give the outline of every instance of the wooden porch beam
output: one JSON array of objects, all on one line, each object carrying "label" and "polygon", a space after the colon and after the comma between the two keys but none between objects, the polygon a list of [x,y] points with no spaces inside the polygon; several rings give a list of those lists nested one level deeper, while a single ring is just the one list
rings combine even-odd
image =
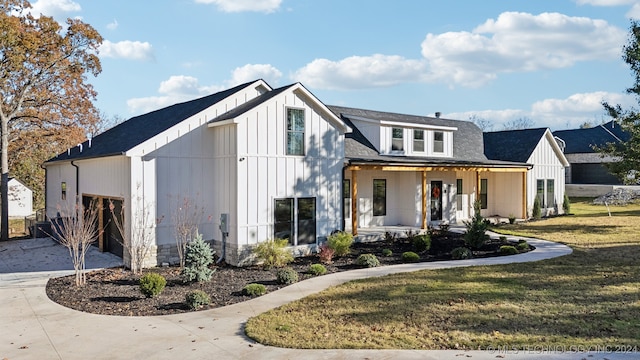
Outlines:
[{"label": "wooden porch beam", "polygon": [[431,171],[459,171],[492,172],[520,173],[529,171],[527,167],[511,167],[507,168],[487,167],[466,167],[454,166],[450,167],[442,166],[438,167],[434,166],[412,166],[390,165],[349,165],[346,170],[358,171],[367,170],[392,171],[410,171],[414,172]]}]

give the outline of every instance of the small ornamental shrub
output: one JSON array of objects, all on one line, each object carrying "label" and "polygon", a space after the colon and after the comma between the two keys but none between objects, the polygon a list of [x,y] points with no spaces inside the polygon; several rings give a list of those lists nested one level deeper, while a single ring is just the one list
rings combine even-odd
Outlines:
[{"label": "small ornamental shrub", "polygon": [[564,196],[562,207],[565,214],[569,214],[571,205],[569,197],[566,193]]},{"label": "small ornamental shrub", "polygon": [[507,237],[505,236],[499,236],[499,240],[502,242],[506,242],[507,241]]},{"label": "small ornamental shrub", "polygon": [[540,219],[541,217],[541,206],[539,197],[536,196],[534,200],[532,212],[532,217],[535,219]]},{"label": "small ornamental shrub", "polygon": [[504,245],[500,247],[499,252],[504,255],[511,255],[518,254],[518,249],[517,251],[516,247],[509,245]]},{"label": "small ornamental shrub", "polygon": [[402,254],[402,258],[403,262],[408,263],[412,263],[417,262],[420,260],[420,256],[417,253],[413,252],[405,252]]},{"label": "small ornamental shrub", "polygon": [[529,244],[524,240],[520,240],[516,246],[516,249],[521,252],[524,251],[528,251],[529,249]]},{"label": "small ornamental shrub", "polygon": [[266,286],[262,284],[252,283],[245,286],[242,291],[244,295],[250,296],[254,297],[264,295],[267,291]]},{"label": "small ornamental shrub", "polygon": [[439,228],[442,233],[444,233],[448,232],[450,228],[450,224],[446,222],[443,222],[439,224]]},{"label": "small ornamental shrub", "polygon": [[473,255],[471,250],[465,247],[459,247],[452,250],[451,255],[453,260],[458,260],[469,259],[473,257]]},{"label": "small ornamental shrub", "polygon": [[370,254],[360,254],[356,260],[357,265],[368,268],[381,266],[380,265],[380,263],[377,257],[373,254],[368,253]]},{"label": "small ornamental shrub", "polygon": [[140,290],[146,297],[150,298],[158,295],[162,292],[166,285],[166,279],[161,275],[157,273],[148,273],[141,277],[139,281]]},{"label": "small ornamental shrub", "polygon": [[328,244],[323,244],[319,246],[319,249],[318,254],[320,262],[321,262],[325,264],[331,264],[335,253],[335,250],[329,247]]},{"label": "small ornamental shrub", "polygon": [[429,236],[430,235],[424,234],[422,235],[418,235],[413,237],[413,245],[416,252],[423,252],[429,250],[431,246],[431,240]]},{"label": "small ornamental shrub", "polygon": [[294,269],[290,268],[283,268],[278,270],[276,274],[277,280],[279,284],[289,285],[298,282],[299,276],[298,278],[298,274]]},{"label": "small ornamental shrub", "polygon": [[509,222],[509,224],[514,224],[516,220],[516,219],[515,215],[511,214],[510,214],[508,218]]},{"label": "small ornamental shrub", "polygon": [[326,267],[324,265],[320,264],[314,264],[310,265],[308,272],[313,275],[316,276],[324,275],[327,271]]},{"label": "small ornamental shrub", "polygon": [[211,303],[211,300],[208,294],[203,291],[199,290],[195,290],[188,293],[185,297],[185,302],[190,309],[196,310]]},{"label": "small ornamental shrub", "polygon": [[339,257],[344,256],[350,253],[350,249],[353,243],[353,235],[349,233],[345,232],[336,232],[328,237],[327,242],[328,246],[335,251],[334,255]]},{"label": "small ornamental shrub", "polygon": [[201,234],[197,234],[194,240],[190,242],[186,245],[185,262],[185,266],[182,271],[182,277],[187,282],[198,281],[196,282],[210,281],[212,275],[216,270],[208,268],[214,261],[213,256],[214,252],[208,244],[203,239]]},{"label": "small ornamental shrub", "polygon": [[254,248],[254,252],[258,260],[262,262],[262,265],[266,268],[283,267],[293,261],[293,256],[286,248],[288,245],[288,240],[275,238],[277,239],[270,239],[259,244]]},{"label": "small ornamental shrub", "polygon": [[482,247],[489,237],[486,233],[489,223],[485,221],[481,214],[481,204],[479,200],[474,203],[474,215],[470,222],[465,221],[464,223],[467,229],[464,235],[465,244],[472,249],[478,249]]},{"label": "small ornamental shrub", "polygon": [[386,257],[392,256],[393,254],[392,250],[388,249],[383,249],[381,252],[382,255]]}]

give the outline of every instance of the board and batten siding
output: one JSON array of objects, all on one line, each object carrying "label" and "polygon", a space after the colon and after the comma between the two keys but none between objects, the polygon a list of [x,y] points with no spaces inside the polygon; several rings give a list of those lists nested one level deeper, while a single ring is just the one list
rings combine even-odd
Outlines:
[{"label": "board and batten siding", "polygon": [[[341,227],[341,181],[344,152],[344,135],[315,109],[314,103],[292,91],[285,91],[266,102],[236,118],[237,153],[234,165],[237,169],[237,178],[228,180],[237,182],[237,219],[231,219],[231,223],[237,231],[237,243],[239,247],[256,244],[274,238],[274,209],[275,199],[288,198],[316,197],[316,236],[323,237]],[[305,109],[305,156],[286,156],[286,112],[287,108]],[[230,234],[230,241],[234,235]]]},{"label": "board and batten siding", "polygon": [[548,207],[550,209],[556,207],[559,213],[563,212],[562,206],[565,188],[565,167],[556,149],[551,142],[557,146],[549,130],[545,134],[541,139],[527,162],[535,165],[528,173],[527,178],[527,203],[528,211],[531,212],[536,194],[536,182],[539,178],[541,180],[554,179],[554,198],[555,204]]}]

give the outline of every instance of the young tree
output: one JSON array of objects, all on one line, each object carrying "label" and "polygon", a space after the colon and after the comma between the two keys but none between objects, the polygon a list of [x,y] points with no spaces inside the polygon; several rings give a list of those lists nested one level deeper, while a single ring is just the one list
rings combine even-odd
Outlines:
[{"label": "young tree", "polygon": [[[636,184],[640,182],[640,114],[636,109],[624,109],[619,105],[613,105],[603,101],[603,106],[610,116],[615,119],[618,125],[631,136],[626,142],[609,143],[596,149],[604,156],[616,157],[617,161],[613,162],[605,163],[610,172],[615,175],[625,183],[630,184]],[[627,45],[623,46],[623,53],[622,58],[629,65],[634,78],[634,85],[626,90],[628,94],[634,94],[640,104],[640,23],[632,20]]]},{"label": "young tree", "polygon": [[96,53],[102,41],[100,34],[89,25],[77,19],[68,19],[64,28],[51,17],[41,16],[36,18],[29,13],[30,3],[25,0],[0,0],[0,160],[1,179],[0,183],[1,203],[0,219],[1,225],[0,240],[8,240],[8,202],[9,152],[10,143],[16,139],[19,134],[38,129],[45,132],[55,129],[82,128],[97,121],[98,113],[92,102],[97,94],[91,85],[86,83],[86,74],[98,75],[101,71],[101,65]]},{"label": "young tree", "polygon": [[[154,238],[153,233],[155,228],[164,218],[155,218],[152,212],[154,205],[148,202],[144,202],[140,195],[134,195],[132,203],[135,203],[135,208],[131,208],[132,213],[130,231],[126,231],[125,224],[125,206],[120,207],[118,211],[111,200],[109,203],[109,209],[112,216],[112,220],[120,233],[122,238],[121,244],[127,253],[131,271],[135,274],[139,274],[143,268],[145,260],[150,252],[154,242]],[[136,192],[139,193],[141,186],[139,183]]]},{"label": "young tree", "polygon": [[534,121],[527,117],[522,117],[520,118],[511,120],[503,124],[503,130],[522,130],[526,129],[531,128],[534,126]]},{"label": "young tree", "polygon": [[81,203],[77,201],[72,204],[66,203],[66,206],[62,206],[58,208],[59,217],[56,219],[49,219],[52,223],[52,235],[56,237],[69,251],[73,263],[75,275],[75,286],[81,286],[86,283],[85,268],[85,256],[90,246],[98,237],[102,230],[98,229],[98,219],[99,209],[96,203],[92,202],[86,209]]},{"label": "young tree", "polygon": [[172,220],[174,224],[174,234],[176,239],[176,243],[180,264],[180,268],[184,268],[185,264],[186,245],[198,235],[198,225],[201,221],[204,214],[204,208],[198,205],[196,200],[186,197],[179,200],[172,214]]},{"label": "young tree", "polygon": [[469,121],[473,122],[476,126],[477,126],[484,132],[488,132],[493,130],[493,122],[489,121],[474,114],[469,117]]}]

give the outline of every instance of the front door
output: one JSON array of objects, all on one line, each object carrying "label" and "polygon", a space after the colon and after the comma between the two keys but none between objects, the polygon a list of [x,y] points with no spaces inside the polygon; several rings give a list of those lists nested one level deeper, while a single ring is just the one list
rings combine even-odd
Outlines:
[{"label": "front door", "polygon": [[431,212],[431,221],[438,221],[442,220],[442,191],[443,181],[432,181],[431,184],[430,210]]}]

